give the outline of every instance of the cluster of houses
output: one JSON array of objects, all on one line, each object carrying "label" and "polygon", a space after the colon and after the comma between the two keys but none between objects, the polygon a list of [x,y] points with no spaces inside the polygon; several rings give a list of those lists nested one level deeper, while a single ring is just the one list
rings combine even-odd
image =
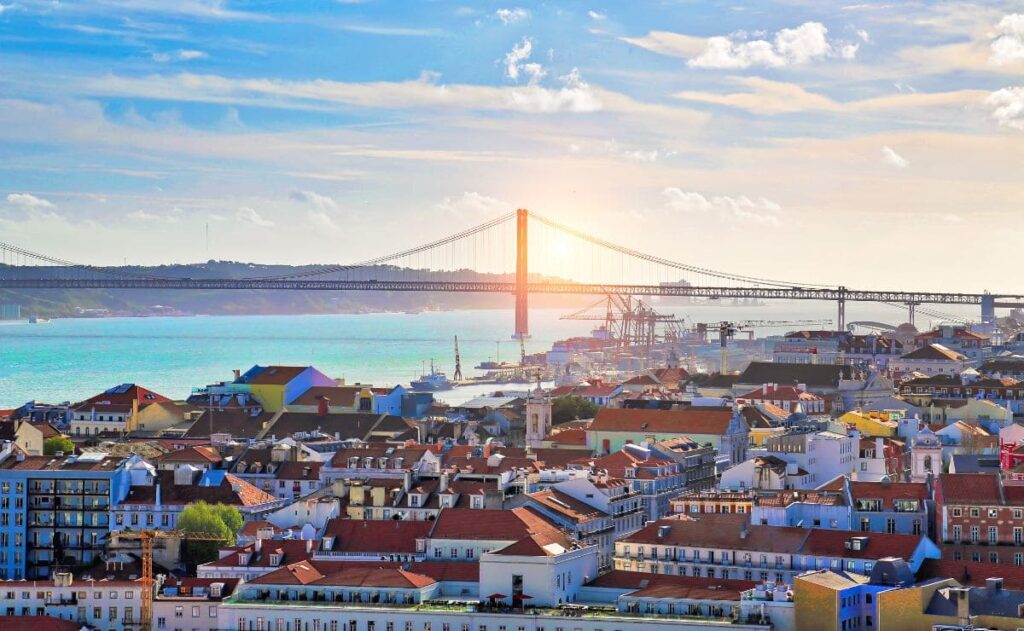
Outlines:
[{"label": "cluster of houses", "polygon": [[[257,366],[177,401],[135,384],[121,385],[74,405],[30,404],[0,413],[0,591],[6,592],[0,618],[54,620],[92,629],[307,631],[442,631],[574,630],[705,629],[725,624],[741,629],[1019,629],[1024,612],[1024,425],[1015,422],[1015,359],[991,357],[981,339],[941,329],[916,350],[932,349],[916,358],[893,343],[835,339],[835,358],[816,350],[816,335],[795,336],[786,351],[794,361],[753,362],[737,375],[692,375],[677,367],[646,371],[620,383],[589,382],[482,397],[451,407],[436,402],[431,394],[336,381],[313,367]],[[187,566],[173,537],[153,551],[153,605],[143,622],[144,563],[138,541],[118,534],[149,530],[177,533],[182,511],[198,501],[235,507],[244,521],[235,541],[205,563]],[[554,419],[555,400],[577,396],[599,406],[592,419]],[[888,352],[888,372],[866,370],[841,356]],[[968,362],[952,374],[941,361]]]}]

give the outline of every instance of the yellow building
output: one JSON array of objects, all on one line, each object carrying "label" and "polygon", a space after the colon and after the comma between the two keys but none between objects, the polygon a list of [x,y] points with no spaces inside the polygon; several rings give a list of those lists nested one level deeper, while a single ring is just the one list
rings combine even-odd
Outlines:
[{"label": "yellow building", "polygon": [[[858,595],[863,599],[859,588],[868,582],[868,577],[856,574],[836,572],[825,569],[806,573],[795,578],[793,582],[794,600],[796,604],[795,616],[796,630],[801,631],[845,631],[849,624],[848,620],[852,617],[859,617],[861,608],[847,603]],[[863,628],[871,628],[860,622],[856,627]]]},{"label": "yellow building", "polygon": [[863,437],[893,437],[897,435],[898,423],[901,413],[886,411],[862,411],[858,410],[848,412],[838,418],[838,422],[849,426],[854,426]]},{"label": "yellow building", "polygon": [[966,588],[953,579],[937,579],[931,582],[883,592],[878,595],[878,631],[901,631],[905,629],[932,629],[933,625],[974,626],[970,628],[996,629],[1003,631],[1015,631],[1024,626],[1024,592],[1003,589],[1002,579],[992,578],[986,580],[986,586]]},{"label": "yellow building", "polygon": [[133,427],[135,431],[152,433],[162,431],[188,421],[195,421],[203,411],[199,408],[183,402],[157,402],[144,407],[135,414],[133,421]]}]

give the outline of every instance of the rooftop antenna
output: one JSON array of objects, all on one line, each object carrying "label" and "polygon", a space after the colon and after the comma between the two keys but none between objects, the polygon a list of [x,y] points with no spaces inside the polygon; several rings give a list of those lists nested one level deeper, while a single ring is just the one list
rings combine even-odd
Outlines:
[{"label": "rooftop antenna", "polygon": [[205,234],[206,254],[206,258],[209,262],[210,258],[210,253],[209,230],[209,224],[207,221],[205,224]]}]

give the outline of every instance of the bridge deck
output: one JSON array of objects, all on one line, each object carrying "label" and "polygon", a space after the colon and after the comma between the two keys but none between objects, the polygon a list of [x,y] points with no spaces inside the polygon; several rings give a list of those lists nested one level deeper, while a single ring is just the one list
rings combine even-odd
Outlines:
[{"label": "bridge deck", "polygon": [[[409,291],[471,293],[516,293],[516,282],[351,280],[275,279],[202,279],[96,278],[34,279],[0,278],[0,288],[17,289],[93,288],[110,289],[283,290],[324,291],[383,291],[404,292]],[[690,287],[658,285],[557,283],[533,282],[528,284],[528,293],[565,294],[618,294],[644,296],[682,297],[808,300],[979,305],[986,301],[999,300],[999,305],[1009,300],[1015,303],[1024,302],[1024,294],[953,293],[898,290],[860,290],[841,288],[770,287]]]}]

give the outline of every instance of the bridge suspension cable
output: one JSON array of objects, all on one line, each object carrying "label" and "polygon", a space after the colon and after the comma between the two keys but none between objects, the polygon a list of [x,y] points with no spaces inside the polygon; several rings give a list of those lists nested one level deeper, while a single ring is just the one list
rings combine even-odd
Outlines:
[{"label": "bridge suspension cable", "polygon": [[3,260],[6,261],[6,254],[17,255],[32,260],[40,261],[63,267],[95,272],[101,274],[114,277],[128,277],[149,280],[174,280],[176,278],[126,271],[122,268],[108,268],[79,263],[35,252],[4,242],[0,242],[0,249],[5,255]]},{"label": "bridge suspension cable", "polygon": [[585,241],[637,259],[678,270],[736,282],[775,287],[786,287],[831,288],[836,286],[807,283],[797,283],[728,273],[669,260],[653,255],[644,253],[588,234],[547,218],[531,211],[530,217],[550,227]]},{"label": "bridge suspension cable", "polygon": [[351,264],[331,266],[289,274],[257,277],[246,277],[252,280],[282,280],[308,277],[347,271],[380,265],[454,243],[509,221],[515,217],[515,212],[509,212],[484,223],[426,244],[398,252]]}]

